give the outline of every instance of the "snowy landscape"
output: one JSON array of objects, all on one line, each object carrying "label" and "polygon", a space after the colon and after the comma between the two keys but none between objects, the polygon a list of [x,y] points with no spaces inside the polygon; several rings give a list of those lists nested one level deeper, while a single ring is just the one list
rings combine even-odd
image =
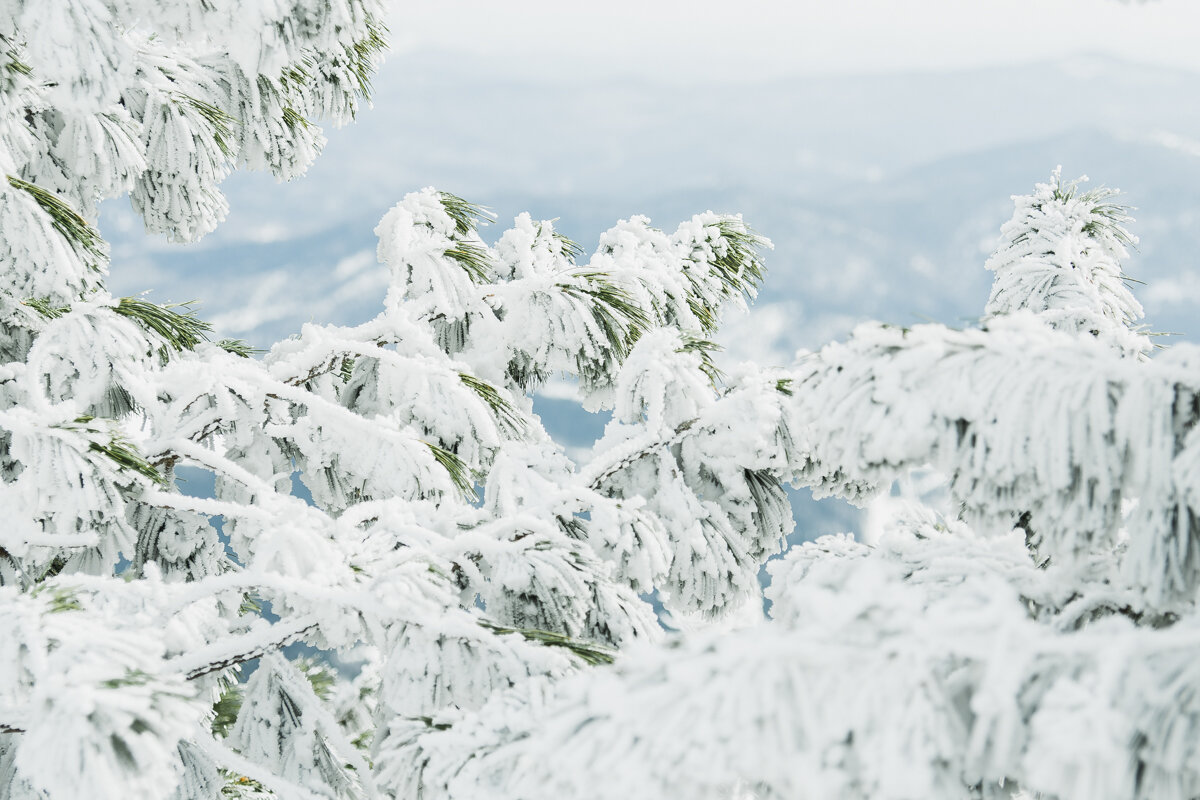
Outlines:
[{"label": "snowy landscape", "polygon": [[711,0],[565,9],[551,2],[288,0],[272,3],[0,0],[0,647],[0,800],[508,799],[653,797],[724,800],[1193,800],[1200,797],[1200,120],[1199,12],[1176,1],[1002,0],[749,5],[735,16]]}]

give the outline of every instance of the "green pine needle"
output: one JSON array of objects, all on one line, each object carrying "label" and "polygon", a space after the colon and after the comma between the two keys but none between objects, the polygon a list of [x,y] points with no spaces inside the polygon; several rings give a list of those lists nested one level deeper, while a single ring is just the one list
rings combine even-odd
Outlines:
[{"label": "green pine needle", "polygon": [[49,297],[44,298],[29,298],[21,302],[25,305],[33,309],[46,319],[56,319],[69,312],[70,306],[53,306]]},{"label": "green pine needle", "polygon": [[769,245],[768,240],[752,231],[739,219],[732,217],[724,217],[718,223],[721,244],[716,249],[718,254],[711,265],[712,271],[722,282],[728,295],[743,293],[753,296],[765,277],[765,267],[760,256],[760,251]]},{"label": "green pine needle", "polygon": [[[211,326],[206,322],[196,317],[189,307],[192,303],[177,303],[160,306],[137,298],[125,297],[120,299],[113,311],[133,320],[159,336],[169,348],[177,352],[192,350],[199,344],[207,340],[206,334],[211,330]],[[184,313],[178,313],[172,309],[181,307],[190,309]]]},{"label": "green pine needle", "polygon": [[233,152],[231,141],[234,127],[238,124],[238,120],[220,108],[206,101],[184,94],[175,94],[178,99],[195,109],[211,127],[213,139],[224,156],[231,156]]},{"label": "green pine needle", "polygon": [[306,69],[304,63],[292,65],[285,68],[279,80],[285,90],[293,89],[297,89],[306,85],[311,78],[311,73]]},{"label": "green pine needle", "polygon": [[568,237],[556,231],[551,235],[560,243],[562,255],[574,263],[578,258],[584,254],[584,250],[582,246]]},{"label": "green pine needle", "polygon": [[47,613],[59,613],[82,610],[83,607],[79,600],[76,592],[62,587],[52,586],[44,583],[35,586],[30,593],[32,597],[37,597],[49,589],[50,595],[48,604]]},{"label": "green pine needle", "polygon": [[467,373],[459,373],[460,380],[487,404],[500,424],[511,432],[516,433],[523,432],[526,428],[526,423],[514,406],[501,396],[494,386]]},{"label": "green pine needle", "polygon": [[564,648],[583,661],[591,666],[612,664],[615,660],[614,650],[589,642],[579,640],[557,633],[535,629],[511,628],[484,621],[479,623],[482,627],[500,635],[517,633],[527,640],[547,646]]},{"label": "green pine needle", "polygon": [[367,34],[365,38],[357,41],[346,48],[346,55],[357,86],[358,93],[364,100],[370,100],[372,90],[371,79],[377,61],[388,48],[386,37],[387,27],[380,22],[372,19],[367,22]]},{"label": "green pine needle", "polygon": [[682,338],[683,346],[676,352],[685,353],[697,353],[701,360],[700,368],[709,379],[711,385],[715,388],[723,375],[712,359],[712,352],[720,352],[723,348],[715,343],[707,340],[691,336],[685,334]]},{"label": "green pine needle", "polygon": [[7,62],[0,65],[4,69],[27,77],[32,74],[32,68],[18,57],[15,50],[9,50],[3,54]]},{"label": "green pine needle", "polygon": [[489,263],[486,250],[481,246],[467,242],[456,242],[454,247],[446,250],[444,255],[456,261],[468,275],[472,282],[479,284],[489,282]]},{"label": "green pine needle", "polygon": [[294,132],[301,129],[307,131],[312,127],[312,123],[307,119],[288,106],[283,108],[282,117],[284,123],[290,130]]},{"label": "green pine needle", "polygon": [[[1136,248],[1136,242],[1131,234],[1124,228],[1124,224],[1132,221],[1132,217],[1128,213],[1131,207],[1111,202],[1111,198],[1118,196],[1120,191],[1101,186],[1079,194],[1077,199],[1090,206],[1089,213],[1093,218],[1083,225],[1082,231],[1090,236],[1095,236],[1104,231],[1108,232],[1125,247]],[[1060,173],[1057,169],[1053,175],[1052,197],[1055,201],[1066,203],[1074,200],[1079,190],[1079,185],[1086,178],[1064,181]]]},{"label": "green pine needle", "polygon": [[440,731],[449,730],[452,726],[452,725],[435,721],[434,718],[427,716],[419,716],[410,718],[423,723],[429,728]]},{"label": "green pine needle", "polygon": [[243,594],[238,613],[243,616],[250,616],[262,614],[262,607],[259,599],[248,593]]},{"label": "green pine needle", "polygon": [[212,707],[213,717],[211,728],[213,733],[222,738],[226,737],[236,721],[243,703],[243,693],[240,684],[232,681],[227,681],[219,698]]},{"label": "green pine needle", "polygon": [[[167,481],[149,461],[139,452],[135,446],[128,442],[116,431],[109,431],[109,441],[105,444],[92,440],[89,444],[89,450],[103,454],[115,463],[119,469],[132,471],[161,485],[166,485]],[[89,415],[84,415],[74,419],[73,424],[66,424],[55,426],[63,429],[79,431],[90,436],[101,436],[105,433],[91,424],[95,418]]]},{"label": "green pine needle", "polygon": [[440,199],[447,214],[454,220],[457,232],[462,235],[466,235],[477,230],[480,224],[488,224],[495,219],[495,215],[488,209],[470,202],[456,195],[446,192],[440,192]]},{"label": "green pine needle", "polygon": [[151,680],[151,676],[147,673],[143,671],[135,669],[127,670],[122,677],[105,680],[100,684],[106,688],[115,689],[137,686],[144,686]]},{"label": "green pine needle", "polygon": [[150,462],[133,446],[118,436],[114,434],[107,445],[92,441],[89,446],[90,450],[101,453],[114,462],[120,469],[134,472],[160,485],[166,485],[166,480]]},{"label": "green pine needle", "polygon": [[336,683],[337,677],[327,664],[322,663],[311,657],[304,657],[293,662],[297,669],[305,676],[317,697],[325,701],[331,696],[332,690]]},{"label": "green pine needle", "polygon": [[589,301],[594,319],[605,335],[612,349],[620,359],[624,358],[633,344],[652,324],[648,315],[625,289],[612,282],[607,273],[595,271],[571,272],[572,277],[580,279],[583,284],[560,283],[556,285],[564,294]]},{"label": "green pine needle", "polygon": [[97,258],[104,258],[103,240],[98,232],[88,224],[85,219],[54,194],[36,185],[10,175],[6,178],[12,187],[27,192],[50,217],[54,228],[71,243],[87,253]]},{"label": "green pine needle", "polygon": [[216,342],[216,346],[230,353],[243,358],[251,358],[254,354],[263,353],[265,350],[253,347],[242,340],[229,338],[225,338]]},{"label": "green pine needle", "polygon": [[794,395],[794,391],[792,387],[794,380],[790,378],[783,378],[776,381],[775,387],[776,391],[786,396],[790,397]]},{"label": "green pine needle", "polygon": [[455,454],[427,441],[423,442],[430,450],[433,456],[446,470],[455,486],[466,501],[472,503],[477,501],[478,497],[474,489],[474,484],[469,470],[464,461]]}]

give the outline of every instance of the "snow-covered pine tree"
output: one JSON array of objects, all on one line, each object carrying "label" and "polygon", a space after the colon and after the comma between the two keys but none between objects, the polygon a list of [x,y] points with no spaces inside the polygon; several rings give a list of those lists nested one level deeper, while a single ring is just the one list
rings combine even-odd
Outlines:
[{"label": "snow-covered pine tree", "polygon": [[915,798],[1060,798],[1064,800],[1186,800],[1200,796],[1200,630],[1195,602],[1200,572],[1200,349],[1181,344],[1153,357],[1119,264],[1131,242],[1125,211],[1106,189],[1083,191],[1058,175],[1021,198],[987,267],[997,275],[980,327],[862,325],[849,340],[801,357],[790,370],[749,374],[739,385],[775,386],[773,406],[780,455],[769,474],[861,503],[913,469],[931,466],[945,475],[950,502],[942,509],[912,500],[870,544],[837,535],[795,548],[770,565],[771,623],[732,633],[707,633],[628,656],[613,669],[515,687],[469,715],[424,729],[411,725],[399,748],[383,753],[384,770],[421,774],[427,796],[470,797]]},{"label": "snow-covered pine tree", "polygon": [[[416,730],[439,730],[510,689],[552,682],[612,661],[619,648],[663,637],[648,593],[681,618],[715,619],[759,598],[757,571],[793,526],[778,476],[777,422],[758,389],[720,388],[709,341],[725,306],[743,304],[762,280],[761,240],[737,218],[702,213],[667,234],[637,216],[606,232],[590,261],[549,223],[523,216],[491,246],[477,233],[483,209],[432,188],[407,196],[378,225],[379,257],[392,277],[379,317],[355,327],[309,325],[258,360],[241,341],[209,341],[210,329],[188,309],[109,295],[107,247],[95,228],[98,200],[128,192],[150,231],[186,242],[209,232],[225,214],[218,182],[239,164],[292,178],[312,160],[322,140],[310,117],[343,122],[353,115],[382,47],[381,9],[375,0],[292,0],[264,5],[211,0],[192,6],[125,0],[0,2],[0,440],[0,495],[7,518],[0,532],[0,798],[385,797],[423,791],[420,773],[395,769],[396,758]],[[577,470],[532,414],[531,392],[556,373],[575,376],[588,405],[618,414],[587,471]],[[359,665],[356,676],[282,654],[294,642],[346,657]],[[215,498],[182,494],[175,472],[186,465],[215,475]],[[293,475],[309,488],[311,505],[293,494]]]},{"label": "snow-covered pine tree", "polygon": [[[980,328],[869,326],[786,369],[715,370],[709,342],[724,307],[752,296],[762,277],[761,240],[736,217],[700,214],[668,235],[636,216],[605,233],[590,260],[546,223],[523,216],[492,245],[479,236],[482,209],[432,188],[408,196],[379,223],[379,257],[392,276],[380,316],[357,327],[309,326],[259,360],[239,341],[208,342],[209,328],[188,311],[106,293],[107,247],[94,228],[97,200],[129,192],[151,231],[185,241],[205,234],[224,216],[218,181],[239,164],[294,177],[320,148],[313,119],[349,119],[383,45],[378,4],[365,0],[167,5],[132,0],[0,1],[0,498],[0,798],[149,797],[874,797],[1192,798],[1200,795],[1200,632],[1193,603],[1200,574],[1199,352],[1182,345],[1153,358],[1120,269],[1128,220],[1109,195],[1055,179],[1019,202],[989,265],[997,279]],[[759,599],[757,570],[792,526],[782,481],[862,502],[926,464],[947,476],[949,509],[912,504],[875,543],[834,536],[793,550],[771,566],[772,622],[732,633],[710,629],[666,641],[646,597],[652,591],[677,618],[716,619]],[[615,414],[586,468],[575,468],[533,415],[529,394],[558,372],[577,377],[584,402]],[[216,498],[181,494],[174,475],[184,465],[215,474]],[[358,663],[354,676],[284,652],[297,641]],[[293,494],[293,474],[310,489],[313,505]]]}]

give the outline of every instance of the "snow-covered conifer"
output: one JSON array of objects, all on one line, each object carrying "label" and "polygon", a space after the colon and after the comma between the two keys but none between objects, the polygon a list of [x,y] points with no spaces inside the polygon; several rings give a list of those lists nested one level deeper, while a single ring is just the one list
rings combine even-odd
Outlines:
[{"label": "snow-covered conifer", "polygon": [[[864,503],[911,470],[931,465],[945,476],[951,504],[943,511],[910,502],[870,545],[839,535],[798,547],[771,565],[771,623],[731,633],[711,630],[628,655],[613,669],[515,688],[473,713],[430,729],[409,731],[385,764],[416,770],[433,796],[555,797],[590,796],[929,798],[1191,798],[1200,793],[1200,765],[1194,757],[1197,732],[1197,551],[1200,541],[1195,425],[1200,405],[1196,347],[1182,344],[1150,360],[1133,301],[1113,260],[1129,237],[1122,208],[1106,204],[1113,193],[1078,198],[1056,175],[1029,197],[1016,198],[1018,212],[989,264],[998,274],[983,328],[861,326],[849,340],[800,357],[790,370],[745,369],[720,402],[750,391],[759,412],[729,417],[730,428],[771,423],[776,452],[763,448],[765,472],[815,490]],[[1060,262],[1053,248],[1067,248],[1096,269],[1079,276],[1083,261]],[[662,417],[661,406],[641,399],[647,418]]]},{"label": "snow-covered conifer", "polygon": [[[1200,582],[1200,353],[1185,345],[1153,358],[1119,264],[1132,240],[1110,191],[1082,192],[1056,175],[1018,205],[988,266],[997,276],[981,328],[870,326],[785,368],[716,368],[713,339],[725,310],[753,299],[764,276],[763,240],[737,216],[700,213],[668,233],[635,216],[604,232],[591,256],[548,223],[523,214],[500,236],[484,238],[485,209],[433,187],[408,194],[378,223],[378,258],[390,277],[378,316],[354,326],[309,324],[259,357],[247,343],[217,338],[192,309],[107,293],[108,248],[94,228],[99,200],[128,193],[151,233],[189,242],[212,230],[226,215],[219,182],[239,166],[298,176],[321,150],[320,120],[346,123],[366,96],[385,36],[378,0],[283,0],[276,3],[0,0],[0,506],[0,798],[362,798],[583,796],[1001,798],[1023,789],[1048,798],[1190,798],[1199,795],[1196,591]],[[794,526],[784,483],[862,503],[926,464],[944,473],[951,509],[912,506],[869,545],[843,535],[793,549],[770,566],[772,620],[730,631],[760,608],[759,572]],[[574,464],[533,413],[532,392],[562,374],[576,381],[582,405],[614,415],[584,466]],[[181,469],[210,472],[214,497],[184,494]],[[669,637],[652,604],[692,633]]]}]

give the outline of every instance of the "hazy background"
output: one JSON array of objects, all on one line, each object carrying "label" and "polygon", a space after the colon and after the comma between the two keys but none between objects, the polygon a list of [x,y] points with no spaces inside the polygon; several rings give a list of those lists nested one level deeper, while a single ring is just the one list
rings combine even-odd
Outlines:
[{"label": "hazy background", "polygon": [[[354,323],[375,315],[383,295],[384,269],[375,263],[373,229],[381,215],[407,192],[431,184],[491,207],[501,217],[491,239],[523,209],[548,219],[589,250],[602,230],[631,214],[646,214],[665,229],[699,211],[742,212],[753,227],[775,241],[767,285],[751,316],[730,319],[722,339],[732,357],[786,363],[799,347],[815,348],[869,317],[904,324],[930,319],[957,325],[978,318],[991,278],[981,267],[1012,207],[1010,195],[1027,192],[1061,163],[1066,177],[1090,174],[1094,183],[1122,188],[1142,243],[1124,270],[1148,285],[1138,288],[1150,327],[1196,339],[1200,331],[1200,47],[1200,4],[1183,0],[1125,4],[1111,0],[827,0],[823,2],[627,2],[572,4],[542,0],[399,3],[390,23],[395,50],[377,78],[374,107],[349,128],[327,131],[329,146],[305,179],[282,185],[263,175],[237,174],[225,183],[232,207],[228,223],[199,244],[181,247],[147,238],[124,200],[106,205],[100,225],[114,246],[111,287],[115,295],[152,289],[155,301],[196,299],[220,333],[267,346],[308,321]],[[589,444],[604,423],[562,399],[538,401],[548,425],[575,449]]]}]

